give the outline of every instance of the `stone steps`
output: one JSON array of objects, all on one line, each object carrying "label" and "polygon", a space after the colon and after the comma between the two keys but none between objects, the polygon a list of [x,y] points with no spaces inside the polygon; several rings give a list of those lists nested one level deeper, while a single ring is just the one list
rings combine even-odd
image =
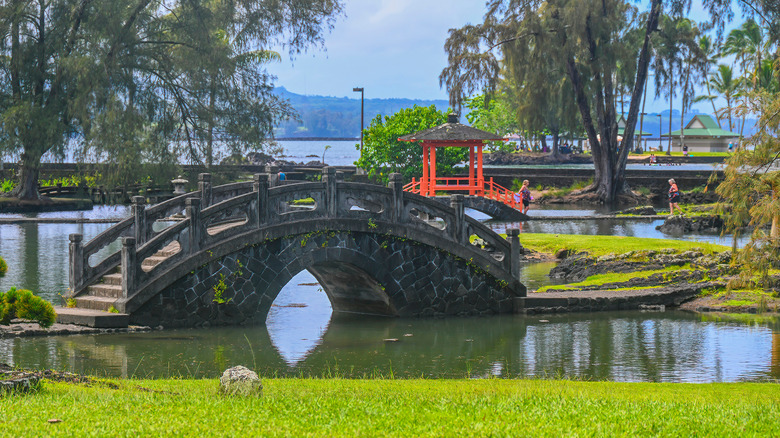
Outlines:
[{"label": "stone steps", "polygon": [[120,313],[111,313],[103,311],[78,308],[55,307],[55,311],[57,315],[56,323],[65,324],[73,324],[97,328],[127,328],[129,324],[129,315]]},{"label": "stone steps", "polygon": [[123,294],[121,285],[102,283],[104,284],[96,284],[88,287],[86,296],[102,297],[115,299],[122,298]]},{"label": "stone steps", "polygon": [[[76,308],[58,308],[58,318],[58,322],[69,323],[94,327],[104,328],[127,327],[129,320],[129,315],[109,313],[108,311],[117,301],[123,297],[121,265],[112,272],[103,276],[98,282],[87,287],[84,294],[75,298]],[[141,262],[141,269],[147,272],[177,253],[182,249],[178,242],[171,242],[163,248]],[[229,222],[210,227],[208,231],[213,234],[238,225],[242,222]]]},{"label": "stone steps", "polygon": [[75,298],[77,308],[84,309],[98,310],[107,312],[116,302],[118,298],[108,297],[95,296],[89,295],[81,296]]},{"label": "stone steps", "polygon": [[[103,283],[103,284],[108,285],[116,285],[121,286],[122,276],[121,272],[114,272],[116,273],[107,274],[102,277]],[[120,271],[121,268],[118,268],[117,271]]]}]

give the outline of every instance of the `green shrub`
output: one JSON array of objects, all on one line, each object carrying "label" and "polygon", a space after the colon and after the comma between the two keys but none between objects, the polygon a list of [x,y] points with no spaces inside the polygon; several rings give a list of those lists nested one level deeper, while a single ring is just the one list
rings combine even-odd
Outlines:
[{"label": "green shrub", "polygon": [[51,304],[43,299],[34,295],[31,291],[14,287],[5,293],[0,293],[0,324],[5,325],[9,325],[12,319],[18,318],[36,321],[42,327],[46,328],[52,326],[56,319],[56,314]]},{"label": "green shrub", "polygon": [[0,258],[0,278],[4,277],[7,272],[8,267],[6,262],[5,261],[1,256]]},{"label": "green shrub", "polygon": [[0,192],[6,192],[6,193],[10,192],[14,189],[16,185],[15,181],[11,180],[3,180],[0,184]]},{"label": "green shrub", "polygon": [[635,191],[640,194],[644,196],[648,196],[652,194],[652,192],[648,187],[640,186],[642,187],[638,187]]}]

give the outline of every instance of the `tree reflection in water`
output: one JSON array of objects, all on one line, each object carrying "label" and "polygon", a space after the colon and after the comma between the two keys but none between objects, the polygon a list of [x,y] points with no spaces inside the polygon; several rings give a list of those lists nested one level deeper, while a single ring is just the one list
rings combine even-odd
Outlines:
[{"label": "tree reflection in water", "polygon": [[[306,318],[287,328],[273,325],[252,327],[158,331],[144,334],[80,336],[0,340],[0,351],[13,365],[128,377],[216,377],[227,366],[241,364],[254,368],[266,376],[337,376],[348,377],[393,376],[400,378],[560,377],[593,380],[680,382],[750,381],[780,378],[779,325],[775,318],[763,318],[759,323],[729,322],[676,311],[661,313],[619,312],[552,316],[518,316],[429,320],[386,318],[333,318],[320,339],[310,339],[322,323],[306,326]],[[292,345],[304,338],[314,346],[305,350]],[[289,308],[293,319],[295,312],[306,308]]]}]

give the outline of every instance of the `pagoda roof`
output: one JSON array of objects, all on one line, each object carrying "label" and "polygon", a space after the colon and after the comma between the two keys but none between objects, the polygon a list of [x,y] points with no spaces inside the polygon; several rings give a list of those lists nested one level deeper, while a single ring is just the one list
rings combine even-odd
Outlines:
[{"label": "pagoda roof", "polygon": [[506,140],[502,136],[478,129],[459,123],[457,115],[449,114],[447,123],[411,134],[405,135],[398,138],[399,141],[422,142],[428,141],[433,142],[444,142],[451,141],[455,142],[464,141],[501,141]]},{"label": "pagoda roof", "polygon": [[[703,137],[716,138],[725,137],[729,138],[734,137],[739,137],[739,134],[728,131],[720,128],[715,120],[711,116],[705,115],[696,115],[687,125],[684,129],[686,137]],[[671,131],[671,137],[681,137],[681,130],[677,130],[672,132]],[[662,134],[661,137],[669,137],[670,134]]]}]

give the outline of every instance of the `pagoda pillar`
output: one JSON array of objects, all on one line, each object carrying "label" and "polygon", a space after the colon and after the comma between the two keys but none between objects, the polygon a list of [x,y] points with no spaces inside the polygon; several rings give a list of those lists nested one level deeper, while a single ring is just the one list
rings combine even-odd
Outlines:
[{"label": "pagoda pillar", "polygon": [[429,176],[428,170],[429,164],[429,159],[428,155],[429,145],[423,142],[422,144],[423,150],[423,173],[420,185],[420,194],[427,197],[429,180],[428,176]]},{"label": "pagoda pillar", "polygon": [[472,144],[469,148],[469,179],[468,183],[469,187],[469,195],[475,195],[476,180],[475,179],[475,148]]},{"label": "pagoda pillar", "polygon": [[431,180],[429,196],[435,196],[436,192],[436,146],[432,145],[430,148],[430,175]]},{"label": "pagoda pillar", "polygon": [[484,196],[484,187],[483,164],[483,145],[477,145],[477,179],[478,179],[477,183],[480,196]]}]

